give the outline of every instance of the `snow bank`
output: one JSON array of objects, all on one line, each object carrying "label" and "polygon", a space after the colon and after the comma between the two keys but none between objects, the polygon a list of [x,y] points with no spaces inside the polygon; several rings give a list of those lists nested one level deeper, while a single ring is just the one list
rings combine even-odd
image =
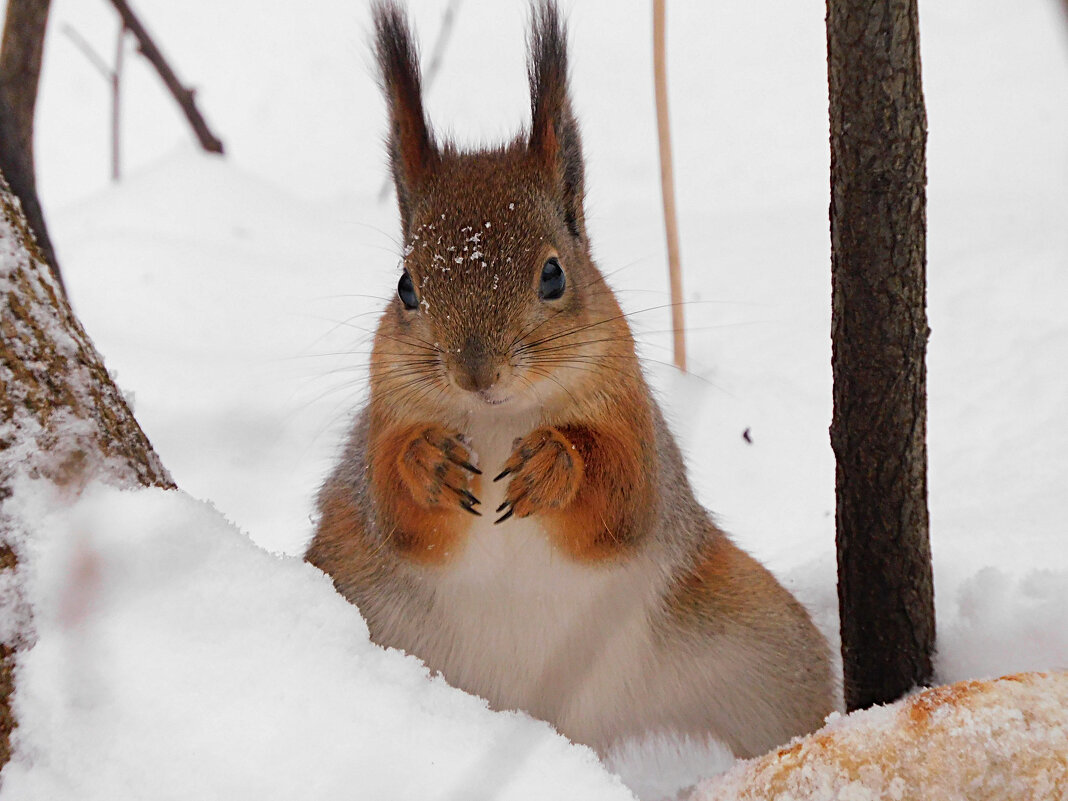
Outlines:
[{"label": "snow bank", "polygon": [[518,713],[492,713],[483,701],[448,687],[413,658],[372,645],[358,611],[335,593],[328,577],[296,558],[271,556],[226,522],[215,509],[178,491],[120,491],[94,485],[71,507],[54,498],[46,482],[25,480],[4,506],[30,533],[21,544],[27,598],[34,608],[37,643],[19,658],[14,759],[3,771],[2,800],[243,799],[348,798],[385,799],[625,799],[633,797],[588,749],[571,745],[548,726]]},{"label": "snow bank", "polygon": [[872,708],[833,720],[824,728],[765,757],[741,763],[724,776],[704,784],[693,796],[691,801],[727,801],[747,799],[766,801],[862,801],[915,799],[976,801],[1061,800],[1068,797],[1068,672],[1019,674],[994,681],[970,681],[931,689],[889,706]]}]

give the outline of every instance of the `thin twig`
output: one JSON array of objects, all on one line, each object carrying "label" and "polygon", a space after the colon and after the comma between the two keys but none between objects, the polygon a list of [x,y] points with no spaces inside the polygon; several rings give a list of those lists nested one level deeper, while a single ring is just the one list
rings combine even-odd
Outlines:
[{"label": "thin twig", "polygon": [[68,24],[62,25],[61,30],[83,54],[109,84],[112,98],[111,121],[111,152],[112,180],[117,183],[121,178],[120,158],[121,81],[124,59],[126,24],[120,20],[120,26],[116,46],[114,68],[108,67],[103,59],[83,36],[74,28]]},{"label": "thin twig", "polygon": [[121,178],[120,160],[121,153],[120,149],[121,95],[121,83],[124,60],[126,28],[125,22],[122,22],[118,31],[115,56],[115,65],[110,77],[112,93],[112,180],[117,183]]},{"label": "thin twig", "polygon": [[73,44],[78,48],[89,61],[106,80],[110,81],[112,77],[112,70],[106,64],[101,56],[97,53],[86,39],[74,28],[69,23],[64,23],[61,27],[61,32],[70,39]]},{"label": "thin twig", "polygon": [[653,39],[655,90],[664,215],[667,244],[674,339],[674,360],[679,369],[686,371],[685,335],[682,282],[680,261],[668,108],[665,45],[665,12],[666,0],[653,0]]},{"label": "thin twig", "polygon": [[209,152],[222,154],[224,150],[223,144],[211,131],[195,104],[195,91],[183,86],[174,72],[167,62],[147,31],[125,0],[111,0],[126,26],[137,39],[140,53],[151,63],[186,116],[203,149]]},{"label": "thin twig", "polygon": [[434,82],[439,71],[451,36],[456,14],[460,4],[460,0],[451,0],[444,11],[440,29],[432,52],[427,64],[423,83],[424,91],[428,91]]}]

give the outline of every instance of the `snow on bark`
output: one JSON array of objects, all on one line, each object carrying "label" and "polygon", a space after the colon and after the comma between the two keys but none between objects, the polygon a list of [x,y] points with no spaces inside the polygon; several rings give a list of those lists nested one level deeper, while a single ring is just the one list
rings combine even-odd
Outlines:
[{"label": "snow on bark", "polygon": [[4,507],[18,475],[48,480],[67,492],[76,494],[91,479],[102,479],[124,486],[151,485],[169,488],[175,486],[125,402],[44,262],[16,199],[0,175],[0,419],[0,619],[6,622],[0,630],[0,767],[9,758],[9,737],[14,724],[9,702],[13,687],[14,652],[32,642],[28,611],[19,591],[18,566],[20,533],[14,519]]},{"label": "snow on bark", "polygon": [[727,773],[701,785],[690,801],[832,801],[904,801],[908,799],[990,801],[1062,801],[1068,797],[1068,671],[1014,674],[995,680],[971,680],[925,690],[891,705],[876,707],[833,718],[824,728],[763,757],[741,763]]}]

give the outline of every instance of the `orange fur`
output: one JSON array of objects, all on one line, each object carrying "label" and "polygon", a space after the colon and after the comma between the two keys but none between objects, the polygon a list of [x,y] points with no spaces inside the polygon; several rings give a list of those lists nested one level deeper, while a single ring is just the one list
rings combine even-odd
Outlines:
[{"label": "orange fur", "polygon": [[599,422],[596,427],[571,425],[562,428],[562,433],[572,444],[587,466],[583,482],[570,506],[548,515],[554,540],[572,557],[583,562],[621,557],[636,544],[647,528],[652,490],[649,479],[649,456],[644,445],[651,440],[651,435],[631,429],[619,420]]},{"label": "orange fur", "polygon": [[535,430],[521,441],[505,465],[504,474],[511,475],[505,501],[520,519],[536,513],[546,513],[569,508],[583,482],[586,461],[570,440],[554,427],[542,427]]},{"label": "orange fur", "polygon": [[713,613],[734,616],[769,606],[785,593],[767,570],[723,535],[712,537],[700,552],[692,568],[680,578],[669,600],[668,608],[681,619]]},{"label": "orange fur", "polygon": [[443,564],[452,555],[470,520],[470,513],[461,508],[462,494],[478,488],[477,478],[457,463],[469,461],[470,455],[454,436],[440,426],[429,424],[390,429],[378,433],[373,441],[370,468],[371,481],[384,519],[393,531],[391,538],[392,546],[414,561],[425,564]]}]

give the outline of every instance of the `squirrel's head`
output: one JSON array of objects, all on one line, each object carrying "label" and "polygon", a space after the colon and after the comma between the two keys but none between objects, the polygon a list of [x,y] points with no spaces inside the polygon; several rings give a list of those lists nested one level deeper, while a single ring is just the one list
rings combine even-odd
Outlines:
[{"label": "squirrel's head", "polygon": [[417,51],[402,11],[390,1],[375,5],[376,49],[389,115],[388,148],[405,245],[398,292],[383,317],[376,337],[373,387],[401,402],[442,403],[471,409],[508,403],[512,406],[548,405],[584,394],[607,374],[635,369],[632,340],[615,299],[591,259],[584,218],[584,171],[580,137],[568,94],[566,32],[551,1],[535,6],[530,37],[529,75],[532,117],[530,130],[500,148],[464,153],[450,143],[437,143],[423,109]]}]

